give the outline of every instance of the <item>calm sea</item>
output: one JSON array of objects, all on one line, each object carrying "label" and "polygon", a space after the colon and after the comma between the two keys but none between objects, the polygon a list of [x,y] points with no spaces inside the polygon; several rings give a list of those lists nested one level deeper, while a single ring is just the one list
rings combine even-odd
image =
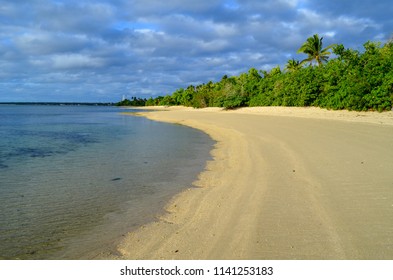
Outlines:
[{"label": "calm sea", "polygon": [[111,107],[81,106],[0,105],[0,259],[69,259],[92,258],[115,252],[116,242],[127,232],[147,222],[154,220],[173,195],[190,186],[204,168],[206,161],[210,158],[209,153],[214,143],[208,136],[199,131],[182,126],[155,122],[140,117],[128,116],[120,114],[124,109]]}]

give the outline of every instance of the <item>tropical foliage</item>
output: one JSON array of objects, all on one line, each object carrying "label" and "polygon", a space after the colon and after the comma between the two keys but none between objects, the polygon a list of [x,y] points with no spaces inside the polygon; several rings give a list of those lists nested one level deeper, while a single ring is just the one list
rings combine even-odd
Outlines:
[{"label": "tropical foliage", "polygon": [[127,99],[122,100],[122,101],[115,104],[117,106],[145,106],[145,105],[147,101],[146,99],[136,98],[138,97],[132,97],[131,100]]},{"label": "tropical foliage", "polygon": [[314,60],[316,61],[319,66],[321,66],[323,62],[327,62],[330,54],[331,54],[328,50],[335,46],[333,44],[325,48],[322,48],[322,44],[323,38],[322,36],[320,39],[318,34],[314,34],[313,36],[308,38],[306,42],[299,48],[298,53],[304,53],[308,55],[308,57],[301,62],[302,64],[306,62],[310,62],[310,63]]},{"label": "tropical foliage", "polygon": [[[363,51],[347,49],[342,45],[336,45],[322,48],[322,38],[314,35],[300,48],[308,57],[303,61],[310,62],[315,60],[318,66],[308,63],[302,64],[293,59],[288,62],[283,72],[278,66],[268,71],[262,71],[252,68],[246,73],[231,77],[224,75],[220,81],[197,85],[191,85],[186,88],[180,88],[170,95],[147,100],[146,105],[179,105],[190,106],[198,108],[214,106],[223,107],[230,109],[245,106],[316,106],[329,109],[370,110],[383,111],[392,109],[393,97],[393,42],[388,42],[384,45],[374,42],[365,42]],[[335,58],[328,60],[329,51],[331,47]],[[318,52],[310,52],[308,47],[315,46]]]},{"label": "tropical foliage", "polygon": [[285,69],[286,70],[289,72],[296,71],[301,68],[302,63],[297,60],[293,59],[292,59],[288,61],[286,66]]}]

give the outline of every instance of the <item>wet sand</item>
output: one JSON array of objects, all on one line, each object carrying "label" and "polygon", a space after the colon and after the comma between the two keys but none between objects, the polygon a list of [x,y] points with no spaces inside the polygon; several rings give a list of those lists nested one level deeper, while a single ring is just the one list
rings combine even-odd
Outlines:
[{"label": "wet sand", "polygon": [[209,162],[193,188],[178,194],[167,206],[167,213],[154,222],[128,234],[118,248],[122,258],[127,259],[350,259],[393,259],[393,112],[380,113],[364,112],[330,111],[314,108],[248,108],[232,111],[226,111],[217,108],[197,109],[178,107],[160,108],[140,114],[151,119],[190,126],[204,131],[218,142],[212,152],[214,160]]}]

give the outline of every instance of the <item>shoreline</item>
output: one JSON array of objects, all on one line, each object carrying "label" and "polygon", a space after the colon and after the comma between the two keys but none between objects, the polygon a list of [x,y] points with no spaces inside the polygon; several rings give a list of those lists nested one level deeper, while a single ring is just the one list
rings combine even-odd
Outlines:
[{"label": "shoreline", "polygon": [[[152,107],[152,111],[135,114],[154,120],[181,124],[204,131],[217,142],[212,152],[213,160],[208,162],[205,169],[191,188],[175,196],[166,207],[167,214],[127,235],[118,247],[122,259],[393,259],[393,249],[389,243],[389,223],[393,218],[390,204],[393,193],[389,185],[393,180],[389,170],[393,169],[393,154],[389,140],[384,138],[393,136],[393,112],[378,113],[364,112],[330,111],[316,108],[288,108],[278,107],[245,108],[232,111],[224,111],[218,108],[195,109],[182,107]],[[378,160],[382,155],[386,165],[381,168]],[[375,145],[379,145],[377,150],[365,150]]]}]

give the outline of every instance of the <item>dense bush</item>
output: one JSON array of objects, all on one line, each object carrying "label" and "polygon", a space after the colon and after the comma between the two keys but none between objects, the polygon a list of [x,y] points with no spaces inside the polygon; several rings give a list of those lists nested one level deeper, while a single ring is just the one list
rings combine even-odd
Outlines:
[{"label": "dense bush", "polygon": [[145,99],[138,98],[136,97],[132,97],[131,100],[127,99],[122,100],[122,101],[115,104],[117,106],[145,106],[147,100]]},{"label": "dense bush", "polygon": [[[380,43],[368,42],[364,44],[364,52],[348,49],[341,45],[335,45],[332,50],[336,57],[324,64],[320,63],[316,65],[309,64],[310,58],[306,59],[308,66],[293,60],[289,61],[285,72],[277,66],[270,71],[261,71],[251,68],[248,72],[233,77],[223,76],[221,80],[215,83],[211,82],[196,86],[191,85],[185,89],[178,89],[174,94],[146,101],[152,105],[181,105],[199,108],[215,106],[231,109],[244,106],[317,106],[330,109],[367,110],[383,111],[392,109],[393,97],[393,43],[389,42],[382,47]],[[322,38],[317,37],[321,44]]]}]

